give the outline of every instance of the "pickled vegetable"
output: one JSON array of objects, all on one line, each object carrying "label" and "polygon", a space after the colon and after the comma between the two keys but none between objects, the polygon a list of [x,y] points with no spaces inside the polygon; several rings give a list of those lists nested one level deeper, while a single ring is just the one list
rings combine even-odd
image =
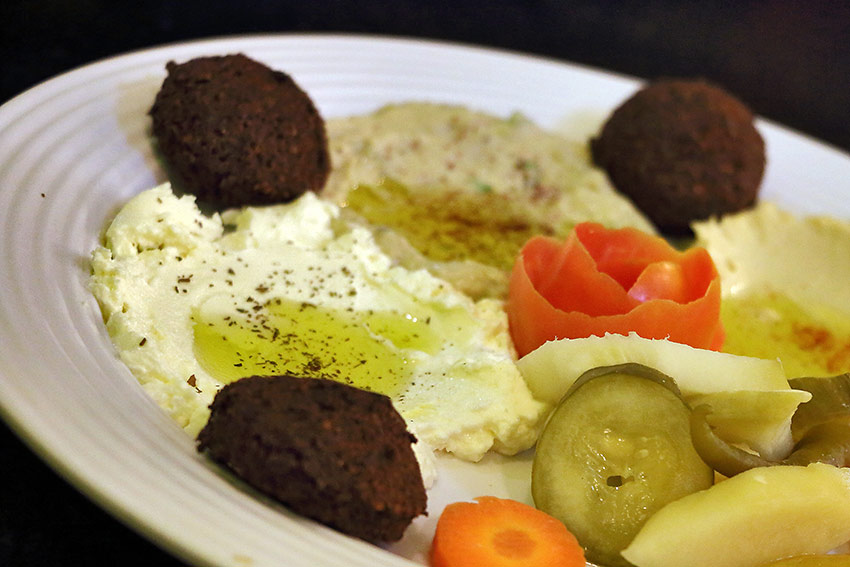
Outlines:
[{"label": "pickled vegetable", "polygon": [[763,567],[850,567],[850,556],[846,555],[801,555],[770,562]]},{"label": "pickled vegetable", "polygon": [[521,358],[518,365],[535,397],[540,400],[554,404],[558,402],[579,376],[591,368],[633,362],[645,365],[675,378],[678,386],[685,396],[718,392],[743,390],[768,391],[789,389],[789,384],[781,364],[777,361],[732,355],[694,348],[670,341],[643,338],[635,334],[625,336],[612,334],[601,337],[590,337],[579,339],[564,339],[548,342],[533,352]]},{"label": "pickled vegetable", "polygon": [[802,465],[814,462],[819,462],[841,467],[850,466],[850,424],[839,421],[831,421],[810,428],[805,435],[797,444],[791,455],[785,460],[785,464],[793,464]]},{"label": "pickled vegetable", "polygon": [[793,439],[791,433],[791,421],[796,409],[803,403],[810,399],[810,394],[806,391],[790,389],[783,390],[761,391],[737,390],[699,395],[685,396],[692,409],[704,404],[712,408],[708,421],[718,436],[727,442],[740,445],[760,454],[764,458],[772,460],[783,460],[793,449]]},{"label": "pickled vegetable", "polygon": [[665,506],[650,518],[622,554],[629,561],[639,567],[757,567],[773,560],[803,554],[824,554],[850,540],[850,470],[817,463],[805,467],[795,466],[756,468],[716,484],[709,489],[686,496]]},{"label": "pickled vegetable", "polygon": [[816,462],[831,464],[835,466],[850,466],[850,373],[832,377],[806,377],[793,379],[788,382],[795,390],[811,394],[811,399],[798,408],[792,419],[792,433],[796,442],[791,453],[786,457],[780,459],[768,454],[759,455],[744,451],[729,443],[736,440],[720,434],[708,423],[713,411],[709,404],[696,407],[691,416],[691,429],[694,446],[705,461],[724,476],[733,476],[753,467],[779,465],[805,465]]},{"label": "pickled vegetable", "polygon": [[692,407],[707,402],[713,409],[711,424],[719,435],[730,442],[743,444],[769,459],[784,459],[792,449],[791,420],[799,404],[812,398],[808,392],[790,387],[781,365],[778,361],[739,356],[699,349],[668,341],[646,339],[633,334],[628,336],[615,335],[550,341],[519,360],[518,366],[535,398],[553,404],[558,402],[581,374],[592,368],[630,362],[643,364],[675,378],[684,397]]},{"label": "pickled vegetable", "polygon": [[776,463],[763,458],[757,454],[750,453],[740,448],[730,444],[718,437],[707,421],[707,417],[711,412],[711,408],[706,405],[700,405],[691,412],[691,435],[694,446],[701,458],[716,471],[725,476],[731,477],[753,468],[763,466],[770,466]]},{"label": "pickled vegetable", "polygon": [[752,468],[781,465],[807,465],[813,463],[823,463],[841,467],[850,465],[850,423],[835,420],[813,426],[807,430],[805,435],[797,443],[788,457],[781,460],[771,460],[732,445],[719,437],[708,423],[708,418],[711,414],[711,408],[706,405],[700,405],[691,412],[691,436],[695,448],[703,460],[715,470],[725,476],[730,477],[741,473]]},{"label": "pickled vegetable", "polygon": [[810,427],[838,419],[846,421],[850,420],[850,372],[830,377],[803,377],[789,380],[790,387],[812,393],[812,399],[807,403],[801,406],[795,414],[792,421],[792,432],[796,440],[800,439]]},{"label": "pickled vegetable", "polygon": [[590,370],[578,379],[553,413],[538,442],[532,473],[532,494],[537,507],[561,520],[582,544],[590,561],[614,567],[628,564],[620,555],[647,519],[666,504],[693,492],[707,488],[713,483],[713,471],[700,459],[691,442],[689,428],[689,410],[672,379],[650,368],[635,363]]}]

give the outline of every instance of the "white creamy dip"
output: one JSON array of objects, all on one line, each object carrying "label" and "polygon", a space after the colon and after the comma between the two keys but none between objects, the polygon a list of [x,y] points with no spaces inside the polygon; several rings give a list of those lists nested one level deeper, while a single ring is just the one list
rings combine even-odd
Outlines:
[{"label": "white creamy dip", "polygon": [[533,399],[516,367],[505,315],[498,300],[474,301],[424,270],[412,271],[395,265],[377,246],[368,230],[341,221],[338,207],[309,192],[291,204],[241,209],[205,217],[190,196],[176,197],[168,184],[141,193],[126,204],[103,235],[103,243],[93,252],[91,288],[101,307],[109,333],[122,359],[150,395],[194,437],[207,420],[209,404],[223,384],[246,375],[285,373],[334,378],[388,394],[412,431],[426,445],[475,462],[491,449],[510,455],[533,445],[545,406]]}]

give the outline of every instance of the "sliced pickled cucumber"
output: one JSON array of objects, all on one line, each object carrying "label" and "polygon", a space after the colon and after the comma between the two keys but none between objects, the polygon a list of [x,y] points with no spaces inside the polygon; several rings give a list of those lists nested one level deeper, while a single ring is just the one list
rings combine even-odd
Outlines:
[{"label": "sliced pickled cucumber", "polygon": [[711,408],[708,422],[719,437],[726,442],[747,447],[766,459],[773,460],[780,460],[786,457],[793,448],[792,427],[792,418],[799,407],[804,406],[811,396],[807,391],[794,389],[758,391],[743,390],[718,392],[701,395],[686,396],[686,400],[693,409],[705,404]]},{"label": "sliced pickled cucumber", "polygon": [[671,379],[652,369],[636,364],[624,364],[591,371],[579,378],[552,414],[538,442],[532,473],[532,492],[535,506],[563,521],[584,547],[589,561],[614,567],[629,564],[619,555],[651,515],[670,501],[709,487],[713,481],[713,472],[697,455],[691,442],[689,428],[689,410]]},{"label": "sliced pickled cucumber", "polygon": [[794,415],[792,422],[792,432],[796,440],[803,437],[808,429],[814,426],[836,420],[850,421],[850,372],[840,375],[825,377],[802,377],[788,380],[792,388],[811,393],[812,397],[808,403],[801,405]]},{"label": "sliced pickled cucumber", "polygon": [[850,466],[850,424],[836,420],[817,425],[808,429],[805,435],[797,444],[794,450],[784,462],[785,464],[802,465],[818,462],[840,467]]},{"label": "sliced pickled cucumber", "polygon": [[714,432],[707,419],[711,414],[711,407],[704,405],[695,407],[691,414],[691,436],[695,448],[703,460],[716,471],[729,478],[753,468],[781,465],[806,465],[817,462],[842,467],[850,465],[850,424],[837,420],[819,424],[809,428],[803,438],[799,440],[788,457],[780,461],[773,461],[756,454],[745,451],[723,440]]},{"label": "sliced pickled cucumber", "polygon": [[728,478],[753,468],[778,464],[762,457],[760,455],[751,453],[729,443],[717,436],[707,420],[708,416],[711,415],[711,408],[707,405],[700,405],[693,409],[691,415],[691,435],[694,446],[701,458],[716,471]]},{"label": "sliced pickled cucumber", "polygon": [[[694,445],[703,460],[724,476],[733,476],[751,468],[784,464],[789,465],[806,465],[815,461],[841,467],[850,465],[850,373],[829,377],[805,377],[788,380],[793,389],[790,393],[808,394],[812,399],[801,404],[794,414],[791,424],[795,445],[789,455],[780,457],[769,454],[753,454],[731,444],[741,440],[727,431],[721,431],[709,421],[718,407],[723,408],[726,404],[717,404],[711,395],[688,400],[694,408],[691,418],[691,431]],[[799,403],[790,398],[786,404],[791,407]],[[778,411],[784,414],[787,410],[776,405]]]}]

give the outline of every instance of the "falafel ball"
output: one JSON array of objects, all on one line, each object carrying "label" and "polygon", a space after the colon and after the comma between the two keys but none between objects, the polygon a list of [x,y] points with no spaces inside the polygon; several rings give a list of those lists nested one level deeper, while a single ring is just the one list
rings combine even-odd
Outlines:
[{"label": "falafel ball", "polygon": [[753,114],[742,102],[721,88],[702,80],[669,79],[656,81],[641,89],[613,112],[597,137],[591,140],[591,149],[594,162],[606,170],[614,186],[633,201],[663,233],[689,234],[691,222],[748,208],[755,203],[765,167],[764,141],[755,127]]},{"label": "falafel ball", "polygon": [[267,204],[291,201],[308,190],[321,191],[329,173],[330,161],[324,121],[309,97],[290,76],[240,54],[197,58],[178,64],[172,61],[165,65],[168,73],[150,111],[155,136],[161,153],[184,189],[206,202],[223,207]]},{"label": "falafel ball", "polygon": [[213,399],[209,421],[198,436],[198,449],[229,468],[250,485],[280,501],[294,511],[348,534],[373,543],[397,541],[415,517],[425,513],[427,500],[419,466],[411,446],[416,440],[388,397],[330,380],[281,375],[269,377],[248,377],[226,385]]}]

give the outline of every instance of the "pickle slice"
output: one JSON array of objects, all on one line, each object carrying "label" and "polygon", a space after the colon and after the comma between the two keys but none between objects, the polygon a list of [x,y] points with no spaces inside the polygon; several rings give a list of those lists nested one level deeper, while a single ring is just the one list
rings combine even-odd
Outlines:
[{"label": "pickle slice", "polygon": [[537,507],[561,520],[577,537],[590,561],[612,567],[630,565],[619,555],[651,515],[669,502],[696,491],[711,487],[714,473],[700,458],[692,445],[689,428],[689,409],[682,399],[672,379],[650,368],[634,363],[590,370],[576,382],[552,414],[538,442],[532,473],[532,494]]},{"label": "pickle slice", "polygon": [[693,444],[703,460],[724,476],[730,477],[752,468],[779,465],[805,465],[818,462],[840,467],[850,466],[850,373],[829,377],[804,377],[788,380],[793,389],[811,393],[811,400],[799,406],[793,416],[791,424],[793,436],[796,442],[791,453],[783,459],[771,459],[745,451],[728,442],[715,432],[706,419],[714,411],[709,405],[696,405],[691,414],[691,431]]},{"label": "pickle slice", "polygon": [[743,450],[727,442],[716,435],[707,421],[707,416],[712,412],[708,405],[700,405],[693,409],[691,416],[691,434],[694,447],[703,460],[716,471],[726,477],[731,477],[753,468],[782,465],[797,465],[802,466],[817,462],[840,467],[850,466],[850,424],[837,419],[811,426],[797,443],[791,453],[782,461],[773,461]]},{"label": "pickle slice", "polygon": [[707,405],[699,405],[692,410],[690,424],[692,442],[696,450],[703,460],[715,470],[724,476],[731,477],[753,468],[775,465],[779,463],[764,459],[759,455],[748,452],[727,442],[719,437],[713,430],[707,420],[707,416],[711,414],[711,408]]},{"label": "pickle slice", "polygon": [[841,375],[826,377],[802,377],[789,380],[791,388],[808,391],[812,394],[811,400],[798,408],[792,419],[792,431],[795,441],[803,438],[808,430],[812,427],[835,420],[850,421],[850,372]]}]

